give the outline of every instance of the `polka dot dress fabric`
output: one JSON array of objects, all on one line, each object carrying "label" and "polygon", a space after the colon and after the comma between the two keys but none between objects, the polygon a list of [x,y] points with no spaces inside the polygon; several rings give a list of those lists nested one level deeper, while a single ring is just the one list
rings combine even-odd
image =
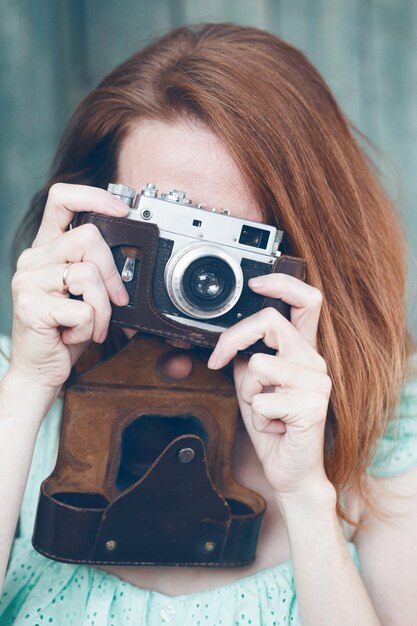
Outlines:
[{"label": "polka dot dress fabric", "polygon": [[[51,472],[55,462],[62,408],[62,401],[58,399],[46,417],[40,430],[21,511],[19,538],[15,540],[0,603],[0,626],[44,626],[54,624],[61,626],[218,626],[301,626],[296,599],[292,565],[289,561],[227,585],[204,592],[172,597],[133,586],[108,573],[89,566],[64,564],[45,558],[32,548],[31,539],[40,483]],[[401,417],[399,426],[388,429],[386,436],[379,444],[370,472],[376,475],[388,476],[407,471],[417,465],[417,379],[406,384],[401,402]],[[7,371],[10,340],[0,336],[0,377]],[[353,561],[359,566],[355,545],[349,544]]]}]

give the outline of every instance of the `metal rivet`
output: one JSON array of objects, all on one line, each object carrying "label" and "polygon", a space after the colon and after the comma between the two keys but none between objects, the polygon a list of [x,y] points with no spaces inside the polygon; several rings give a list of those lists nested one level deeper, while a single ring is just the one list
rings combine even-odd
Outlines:
[{"label": "metal rivet", "polygon": [[208,541],[203,545],[204,552],[209,553],[213,552],[216,548],[216,543],[212,541]]},{"label": "metal rivet", "polygon": [[191,448],[184,448],[180,450],[178,454],[178,458],[179,462],[184,464],[189,463],[195,458],[195,451]]},{"label": "metal rivet", "polygon": [[113,540],[108,540],[105,544],[105,549],[108,551],[114,551],[117,547],[117,541]]}]

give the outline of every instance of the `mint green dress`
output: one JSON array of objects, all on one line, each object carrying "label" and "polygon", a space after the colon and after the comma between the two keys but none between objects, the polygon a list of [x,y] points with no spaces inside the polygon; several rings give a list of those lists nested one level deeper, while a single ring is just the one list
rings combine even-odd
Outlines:
[{"label": "mint green dress", "polygon": [[[173,626],[300,626],[301,622],[297,606],[292,564],[288,561],[212,590],[173,597],[138,588],[92,566],[65,564],[47,559],[33,549],[31,542],[34,518],[41,481],[50,474],[55,462],[63,400],[58,399],[43,422],[36,445],[30,474],[22,506],[20,535],[15,541],[0,603],[0,625],[45,626],[53,624],[61,626],[152,626],[169,624]],[[378,476],[391,477],[406,472],[417,465],[417,378],[407,382],[402,393],[400,422],[390,427],[378,446],[374,460],[369,472]],[[10,350],[10,339],[0,336],[0,375],[4,375],[8,365],[7,357]],[[355,564],[360,567],[354,544],[348,544]]]}]

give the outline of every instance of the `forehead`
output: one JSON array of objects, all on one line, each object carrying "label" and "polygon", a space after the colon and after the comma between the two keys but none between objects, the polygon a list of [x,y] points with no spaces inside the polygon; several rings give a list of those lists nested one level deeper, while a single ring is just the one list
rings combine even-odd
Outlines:
[{"label": "forehead", "polygon": [[231,215],[261,221],[260,209],[252,197],[236,164],[221,141],[209,131],[199,126],[184,121],[171,124],[158,121],[142,120],[132,127],[121,148],[118,163],[117,182],[139,189],[147,183],[155,183],[160,192],[167,192],[171,189],[179,189],[185,191],[194,204],[203,203],[211,207],[230,209]]}]

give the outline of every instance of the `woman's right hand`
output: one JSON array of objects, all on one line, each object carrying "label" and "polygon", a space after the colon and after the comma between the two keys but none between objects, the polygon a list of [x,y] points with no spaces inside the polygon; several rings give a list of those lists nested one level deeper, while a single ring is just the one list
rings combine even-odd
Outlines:
[{"label": "woman's right hand", "polygon": [[[72,230],[67,230],[76,212],[89,211],[120,217],[126,217],[130,208],[107,191],[87,186],[59,183],[52,186],[49,193],[41,225],[32,247],[24,251],[19,258],[16,272],[12,281],[12,290],[14,307],[11,357],[9,373],[49,391],[57,391],[69,376],[71,368],[85,349],[90,341],[103,342],[107,334],[111,313],[111,302],[117,305],[126,305],[129,298],[114,262],[110,249],[95,226],[88,223]],[[67,266],[66,284],[73,295],[82,295],[82,300],[70,299],[63,282],[64,271]]]}]

